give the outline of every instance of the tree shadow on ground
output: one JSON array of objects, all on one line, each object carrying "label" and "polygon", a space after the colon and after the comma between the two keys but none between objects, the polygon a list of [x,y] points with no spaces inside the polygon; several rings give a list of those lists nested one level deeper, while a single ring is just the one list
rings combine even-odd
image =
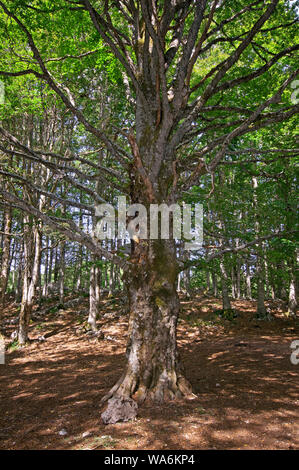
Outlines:
[{"label": "tree shadow on ground", "polygon": [[[197,342],[180,340],[180,351],[187,375],[198,397],[191,401],[180,400],[159,406],[147,403],[141,407],[136,421],[105,426],[101,423],[100,414],[103,408],[99,400],[117,380],[125,363],[124,344],[111,345],[108,341],[93,342],[71,338],[67,343],[65,337],[55,336],[35,348],[31,347],[9,354],[6,366],[1,366],[0,389],[0,448],[33,449],[103,449],[107,448],[124,449],[163,449],[294,448],[298,447],[298,367],[290,363],[290,347],[291,337],[269,336],[246,337],[239,334]],[[58,434],[64,428],[67,432],[66,437]]]}]

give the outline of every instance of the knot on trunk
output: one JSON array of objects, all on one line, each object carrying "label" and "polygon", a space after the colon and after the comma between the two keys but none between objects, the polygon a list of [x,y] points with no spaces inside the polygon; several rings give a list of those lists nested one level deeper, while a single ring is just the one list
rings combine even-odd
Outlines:
[{"label": "knot on trunk", "polygon": [[133,399],[129,398],[116,397],[112,397],[112,398],[108,400],[108,405],[105,411],[101,415],[102,420],[104,424],[114,424],[121,421],[125,422],[131,420],[137,416],[138,405]]}]

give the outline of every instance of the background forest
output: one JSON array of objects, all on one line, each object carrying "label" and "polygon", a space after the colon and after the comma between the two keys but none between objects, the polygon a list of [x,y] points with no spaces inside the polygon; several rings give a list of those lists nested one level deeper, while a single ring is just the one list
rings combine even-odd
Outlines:
[{"label": "background forest", "polygon": [[[279,335],[288,335],[280,342],[298,339],[298,230],[297,226],[298,138],[297,131],[298,93],[298,4],[284,0],[262,1],[226,0],[170,1],[7,0],[0,3],[0,329],[9,358],[26,361],[45,347],[52,351],[51,340],[61,333],[64,347],[81,341],[96,354],[110,354],[114,373],[92,400],[102,399],[126,400],[133,408],[120,410],[120,420],[115,418],[109,404],[103,419],[112,424],[136,415],[132,397],[155,420],[155,411],[148,403],[200,396],[200,388],[192,375],[195,356],[183,357],[193,344],[192,330],[200,340],[208,337],[211,348],[215,337],[233,334],[234,344],[248,344],[249,330],[279,343]],[[128,203],[201,203],[203,207],[203,247],[197,251],[186,251],[183,241],[120,241],[117,237],[101,241],[95,237],[96,205],[104,202],[116,205],[117,197],[126,195]],[[219,446],[219,442],[191,440],[193,448]],[[75,339],[64,335],[69,318],[75,333]],[[104,448],[125,445],[114,436]],[[177,327],[183,366],[176,352]],[[13,448],[12,439],[25,448],[21,440],[9,438],[5,446]],[[276,385],[279,398],[284,393],[282,383]],[[227,448],[243,445],[227,439]],[[106,329],[109,318],[114,321],[112,330]],[[34,445],[46,448],[38,438]],[[128,344],[117,343],[117,335]],[[144,440],[141,447],[154,445]],[[290,444],[283,442],[276,447],[283,448]],[[100,371],[91,379],[96,383]],[[274,446],[272,439],[265,446]]]}]

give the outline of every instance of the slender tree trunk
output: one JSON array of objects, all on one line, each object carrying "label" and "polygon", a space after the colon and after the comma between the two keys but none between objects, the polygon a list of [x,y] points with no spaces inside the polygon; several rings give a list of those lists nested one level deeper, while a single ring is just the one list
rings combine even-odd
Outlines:
[{"label": "slender tree trunk", "polygon": [[[264,287],[265,283],[265,279],[263,255],[263,248],[261,242],[257,244],[256,268],[257,282],[257,315],[262,317],[266,315],[265,300],[265,291]],[[260,226],[258,210],[258,199],[257,194],[258,182],[256,177],[253,177],[253,201],[255,217],[255,232],[257,237],[261,236],[260,235]]]},{"label": "slender tree trunk", "polygon": [[[228,284],[229,278],[225,264],[224,258],[223,255],[220,259],[220,267],[221,279],[222,299],[223,309],[224,311],[229,310],[231,310],[231,305],[229,295],[229,288]],[[223,230],[221,231],[225,231],[225,225],[220,213],[219,227]],[[222,173],[220,171],[219,176],[219,183],[221,189],[224,183],[224,178]],[[220,240],[219,240],[222,245],[223,241],[221,238]]]},{"label": "slender tree trunk", "polygon": [[[295,262],[292,262],[290,269],[290,284],[289,293],[288,310],[289,314],[294,315],[296,315],[298,302],[297,301],[297,286],[298,282],[296,270]],[[295,255],[297,259],[297,265],[299,260],[298,257],[299,252],[297,252],[297,256]]]},{"label": "slender tree trunk", "polygon": [[222,294],[223,310],[229,310],[231,309],[231,305],[228,292],[229,292],[228,287],[228,277],[225,265],[223,259],[221,259],[220,264],[221,278]]},{"label": "slender tree trunk", "polygon": [[237,259],[236,268],[236,295],[237,299],[240,299],[241,297],[241,266],[240,259]]},{"label": "slender tree trunk", "polygon": [[263,280],[262,269],[258,264],[257,269],[257,314],[261,316],[266,315],[265,300],[264,282]]},{"label": "slender tree trunk", "polygon": [[94,264],[90,269],[90,278],[89,299],[90,304],[89,309],[89,313],[88,322],[92,329],[92,330],[96,332],[98,330],[96,322],[98,311],[98,307],[99,307],[98,303],[97,292],[97,282],[96,267]]},{"label": "slender tree trunk", "polygon": [[294,315],[296,314],[297,308],[296,286],[296,280],[294,275],[292,275],[290,284],[289,295],[288,310],[289,314]]},{"label": "slender tree trunk", "polygon": [[53,275],[53,265],[54,253],[54,249],[52,247],[52,243],[51,241],[50,255],[49,259],[49,263],[48,280],[49,284],[51,284],[53,279],[51,278],[53,278],[52,273]]},{"label": "slender tree trunk", "polygon": [[265,298],[265,293],[264,284],[265,286],[264,268],[263,261],[261,253],[262,253],[262,246],[263,245],[259,244],[258,249],[256,264],[257,286],[257,315],[263,316],[266,315]]},{"label": "slender tree trunk", "polygon": [[190,287],[191,273],[190,268],[184,271],[184,286],[186,293],[189,297],[191,296]]},{"label": "slender tree trunk", "polygon": [[30,218],[27,214],[24,217],[24,225],[23,229],[24,233],[24,265],[23,278],[22,295],[21,308],[19,322],[18,340],[21,345],[26,343],[28,336],[28,330],[32,306],[30,302],[29,295],[29,288],[32,278],[32,269],[34,253],[33,252],[33,241],[32,236],[29,225],[30,223]]},{"label": "slender tree trunk", "polygon": [[[269,273],[267,260],[265,259],[264,263],[265,281],[265,296],[268,300],[269,296]],[[263,250],[264,252],[266,251],[264,250]]]},{"label": "slender tree trunk", "polygon": [[64,302],[64,293],[65,273],[65,242],[62,242],[60,248],[59,267],[59,302],[62,306]]},{"label": "slender tree trunk", "polygon": [[18,303],[21,302],[22,294],[22,285],[23,265],[23,258],[24,250],[24,246],[23,242],[20,246],[20,251],[18,259],[18,273],[17,277],[16,296],[16,300]]},{"label": "slender tree trunk", "polygon": [[28,339],[28,329],[31,316],[35,293],[39,278],[40,265],[41,259],[41,234],[39,228],[35,226],[32,233],[30,229],[30,217],[26,215],[24,218],[24,267],[23,290],[20,315],[18,337],[19,344],[24,345]]},{"label": "slender tree trunk", "polygon": [[177,292],[180,293],[181,291],[181,273],[179,273],[178,276],[177,288]]},{"label": "slender tree trunk", "polygon": [[[82,287],[81,277],[82,273],[83,257],[83,248],[81,245],[78,247],[78,251],[76,257],[76,265],[74,271],[73,287],[76,288],[77,291],[81,291]],[[79,223],[80,228],[83,228],[83,214],[81,209],[80,208]],[[83,195],[82,197],[82,192],[80,192],[80,202],[82,201]]]},{"label": "slender tree trunk", "polygon": [[251,283],[250,267],[249,263],[246,263],[246,293],[247,299],[252,300]]},{"label": "slender tree trunk", "polygon": [[[96,277],[96,298],[99,306],[101,294],[101,271],[99,266],[96,266],[96,273],[95,271]],[[98,258],[97,259],[98,261]]]},{"label": "slender tree trunk", "polygon": [[211,290],[211,281],[210,274],[209,270],[206,270],[206,276],[207,290],[208,294]]},{"label": "slender tree trunk", "polygon": [[18,249],[18,244],[16,240],[15,241],[14,245],[13,243],[13,248],[12,250],[10,267],[12,274],[12,289],[14,296],[14,298],[16,298],[15,296],[17,280],[17,267],[16,256],[16,252]]},{"label": "slender tree trunk", "polygon": [[74,276],[74,280],[73,284],[77,291],[81,291],[82,287],[81,276],[82,270],[83,252],[83,248],[81,245],[78,250],[76,267],[75,269]]},{"label": "slender tree trunk", "polygon": [[59,250],[58,245],[55,249],[55,255],[54,272],[54,283],[56,284],[58,280],[59,276]]},{"label": "slender tree trunk", "polygon": [[7,288],[8,282],[9,273],[10,257],[10,251],[11,239],[10,235],[12,223],[12,212],[10,208],[4,208],[4,222],[3,226],[4,230],[3,241],[3,247],[1,264],[0,279],[0,301],[3,307],[5,303],[5,296]]},{"label": "slender tree trunk", "polygon": [[231,272],[231,286],[232,298],[235,299],[236,297],[236,280],[234,267],[232,267]]},{"label": "slender tree trunk", "polygon": [[212,272],[212,277],[213,293],[214,297],[216,297],[217,299],[218,293],[217,276],[215,272]]},{"label": "slender tree trunk", "polygon": [[45,255],[44,274],[44,283],[42,291],[42,296],[45,298],[47,298],[48,294],[49,276],[49,237],[46,238],[45,248],[46,252]]},{"label": "slender tree trunk", "polygon": [[114,281],[114,266],[111,262],[109,270],[109,294],[107,295],[111,296],[113,295],[113,291],[114,291],[113,287]]}]

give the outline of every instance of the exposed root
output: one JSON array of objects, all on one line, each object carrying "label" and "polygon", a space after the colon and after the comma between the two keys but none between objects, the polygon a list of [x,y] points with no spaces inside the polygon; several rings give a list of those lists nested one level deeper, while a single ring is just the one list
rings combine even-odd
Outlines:
[{"label": "exposed root", "polygon": [[142,404],[147,398],[157,403],[161,403],[173,400],[177,398],[182,398],[193,399],[197,397],[192,391],[191,385],[183,375],[172,372],[166,376],[162,374],[156,383],[147,385],[140,381],[133,374],[125,373],[121,376],[119,380],[101,400],[102,403],[112,398],[118,398],[125,399],[133,397],[138,404]]},{"label": "exposed root", "polygon": [[105,402],[106,401],[112,397],[126,398],[130,398],[133,394],[136,387],[137,381],[135,380],[133,375],[126,373],[124,373],[117,382],[110,390],[101,400],[101,402]]}]

